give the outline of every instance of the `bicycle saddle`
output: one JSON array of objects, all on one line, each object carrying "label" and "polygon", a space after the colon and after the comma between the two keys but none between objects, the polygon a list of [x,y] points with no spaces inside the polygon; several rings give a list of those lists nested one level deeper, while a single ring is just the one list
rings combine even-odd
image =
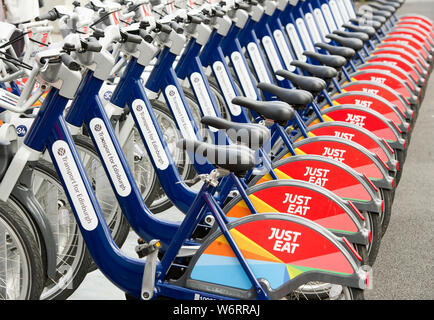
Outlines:
[{"label": "bicycle saddle", "polygon": [[[368,15],[365,13],[356,13],[356,16],[360,18],[361,18],[362,22],[363,20],[365,25],[368,22],[364,22],[366,21],[366,19],[373,21],[376,21],[382,24],[380,25],[382,25],[387,21],[386,17],[378,15],[374,15],[370,14]],[[352,19],[349,20],[352,21]]]},{"label": "bicycle saddle", "polygon": [[371,1],[368,5],[376,10],[385,11],[385,12],[389,12],[392,14],[398,9],[393,6],[388,4],[383,4],[372,2]]},{"label": "bicycle saddle", "polygon": [[[377,20],[369,19],[365,17],[361,17],[357,18],[352,18],[349,20],[352,24],[353,22],[353,26],[357,26],[365,28],[366,27],[370,27],[377,31],[380,29],[383,23]],[[344,25],[343,25],[344,27],[346,26]]]},{"label": "bicycle saddle", "polygon": [[327,86],[326,82],[322,79],[315,77],[299,75],[286,70],[277,70],[276,74],[285,78],[291,82],[296,88],[308,91],[314,96],[318,96]]},{"label": "bicycle saddle", "polygon": [[327,37],[327,38],[332,40],[342,46],[351,48],[357,51],[363,48],[364,44],[362,40],[355,38],[347,38],[334,34],[329,34],[325,36]]},{"label": "bicycle saddle", "polygon": [[313,95],[309,92],[304,90],[283,88],[273,84],[265,83],[260,83],[256,86],[261,90],[266,91],[276,96],[279,100],[284,102],[292,106],[296,109],[304,109],[307,105],[313,101]]},{"label": "bicycle saddle", "polygon": [[271,138],[270,131],[267,127],[259,124],[249,123],[242,123],[234,122],[224,119],[216,117],[209,116],[205,116],[201,118],[201,123],[211,126],[218,129],[222,129],[226,130],[226,133],[231,140],[232,141],[241,143],[254,150],[259,149],[265,142]]},{"label": "bicycle saddle", "polygon": [[369,40],[369,36],[367,33],[363,32],[353,32],[340,30],[336,30],[332,33],[346,38],[354,38],[359,39],[364,42],[366,42]]},{"label": "bicycle saddle", "polygon": [[255,111],[259,114],[265,118],[270,119],[276,122],[281,125],[286,125],[288,121],[294,119],[294,111],[292,107],[286,103],[281,101],[259,101],[251,99],[244,97],[235,97],[232,101],[232,103]]},{"label": "bicycle saddle", "polygon": [[341,56],[337,55],[333,55],[323,54],[311,51],[307,51],[303,52],[303,56],[304,55],[313,59],[314,59],[320,63],[327,66],[332,67],[339,71],[343,66],[347,64],[347,59]]},{"label": "bicycle saddle", "polygon": [[239,176],[243,176],[250,170],[255,167],[255,156],[254,151],[243,145],[216,145],[195,140],[190,140],[182,139],[177,142],[177,147],[204,157],[212,164],[219,168],[225,169]]},{"label": "bicycle saddle", "polygon": [[306,71],[313,76],[317,77],[322,79],[328,83],[330,82],[332,78],[336,77],[338,74],[337,70],[331,67],[327,66],[321,66],[309,64],[301,61],[296,60],[291,62],[291,65],[295,66],[305,71]]},{"label": "bicycle saddle", "polygon": [[376,29],[373,27],[366,25],[356,25],[348,23],[343,24],[343,28],[344,26],[345,28],[355,32],[361,32],[366,33],[369,37],[370,38],[374,36],[376,32]]},{"label": "bicycle saddle", "polygon": [[315,43],[315,46],[322,49],[327,51],[331,54],[334,55],[338,55],[343,57],[349,60],[354,56],[355,56],[356,52],[354,49],[342,46],[342,47],[329,44],[325,43]]}]

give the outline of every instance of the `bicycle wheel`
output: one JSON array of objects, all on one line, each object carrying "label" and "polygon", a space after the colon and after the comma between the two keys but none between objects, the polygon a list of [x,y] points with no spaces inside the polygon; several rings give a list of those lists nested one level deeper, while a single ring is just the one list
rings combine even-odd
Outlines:
[{"label": "bicycle wheel", "polygon": [[7,203],[0,201],[0,300],[39,300],[44,286],[44,278],[45,280],[43,265],[38,245],[26,223],[20,215],[16,213],[12,207]]},{"label": "bicycle wheel", "polygon": [[51,226],[57,249],[56,255],[57,255],[56,273],[54,277],[46,281],[44,289],[41,296],[42,300],[65,300],[75,291],[82,282],[87,274],[92,260],[87,250],[65,193],[52,164],[43,160],[28,165],[33,169],[31,180],[31,189],[40,205],[46,214]]}]

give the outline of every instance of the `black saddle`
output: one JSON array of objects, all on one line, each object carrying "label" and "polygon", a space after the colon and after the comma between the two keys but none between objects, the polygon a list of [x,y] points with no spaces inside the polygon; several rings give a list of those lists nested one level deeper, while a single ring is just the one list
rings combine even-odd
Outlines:
[{"label": "black saddle", "polygon": [[342,67],[346,65],[348,61],[344,57],[337,55],[333,55],[323,54],[311,51],[306,51],[302,54],[310,58],[314,59],[320,63],[326,66],[332,67],[339,71]]},{"label": "black saddle", "polygon": [[[383,24],[383,23],[377,20],[370,19],[366,17],[360,17],[356,18],[351,18],[349,21],[354,24],[360,27],[371,27],[376,31],[378,31],[381,27]],[[344,25],[343,25],[344,27],[346,26]]]},{"label": "black saddle", "polygon": [[266,119],[270,119],[274,121],[283,126],[287,124],[288,121],[293,119],[295,115],[292,107],[286,103],[281,101],[259,101],[252,99],[244,97],[236,97],[231,102],[235,104],[246,108],[255,111]]},{"label": "black saddle", "polygon": [[223,129],[231,140],[231,141],[240,143],[254,150],[258,149],[263,146],[264,143],[271,138],[270,130],[266,127],[262,125],[253,123],[242,123],[234,122],[224,119],[216,117],[206,116],[201,119],[201,123],[211,126],[217,129]]},{"label": "black saddle", "polygon": [[296,60],[291,62],[291,65],[293,65],[307,72],[311,75],[322,79],[328,83],[335,77],[338,75],[338,71],[335,69],[331,67],[327,66],[321,66],[309,64],[301,61]]},{"label": "black saddle", "polygon": [[363,32],[353,32],[340,30],[336,30],[332,33],[346,38],[353,38],[358,39],[364,42],[364,43],[368,41],[370,37],[369,36],[367,33]]},{"label": "black saddle", "polygon": [[314,96],[318,96],[326,88],[327,84],[324,80],[316,77],[299,75],[286,70],[277,70],[276,74],[285,78],[291,82],[296,88],[308,91]]},{"label": "black saddle", "polygon": [[327,34],[326,37],[344,47],[348,47],[353,49],[357,51],[363,48],[364,44],[362,40],[355,38],[348,38],[344,37],[334,34]]},{"label": "black saddle", "polygon": [[304,109],[307,105],[313,101],[313,95],[309,92],[304,90],[283,88],[273,84],[265,83],[260,83],[256,86],[261,90],[266,91],[276,96],[279,100],[284,102],[292,106],[296,109]]},{"label": "black saddle", "polygon": [[356,51],[354,49],[346,47],[337,46],[325,43],[315,43],[315,46],[319,48],[327,51],[331,54],[334,55],[338,55],[343,57],[349,61],[352,57],[356,55]]},{"label": "black saddle", "polygon": [[225,169],[239,176],[244,176],[247,172],[255,167],[255,156],[254,151],[243,145],[216,145],[198,141],[196,140],[189,140],[183,139],[177,142],[177,147],[179,148],[206,158],[209,162],[219,168]]},{"label": "black saddle", "polygon": [[366,33],[369,37],[369,38],[373,37],[376,33],[376,29],[374,27],[367,25],[355,25],[350,23],[346,23],[342,26],[349,30],[355,32],[361,32]]}]

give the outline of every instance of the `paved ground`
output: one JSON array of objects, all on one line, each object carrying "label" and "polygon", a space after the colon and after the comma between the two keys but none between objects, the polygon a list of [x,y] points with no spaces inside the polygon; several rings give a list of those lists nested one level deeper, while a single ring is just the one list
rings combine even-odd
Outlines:
[{"label": "paved ground", "polygon": [[[399,186],[397,190],[393,207],[393,214],[389,228],[383,239],[378,257],[373,272],[373,289],[366,292],[365,297],[369,299],[434,299],[434,254],[433,250],[434,236],[434,147],[433,141],[434,117],[434,81],[430,79],[426,95],[413,134],[406,161],[404,165],[404,172]],[[80,287],[70,298],[86,300],[97,299],[124,299],[123,293],[113,285],[97,270],[88,275]],[[401,8],[400,13],[419,13],[427,16],[434,20],[434,9],[433,0],[407,0],[405,6]],[[132,232],[122,250],[134,256],[133,249],[136,243],[136,237]],[[176,212],[168,211],[169,216],[176,216]]]}]

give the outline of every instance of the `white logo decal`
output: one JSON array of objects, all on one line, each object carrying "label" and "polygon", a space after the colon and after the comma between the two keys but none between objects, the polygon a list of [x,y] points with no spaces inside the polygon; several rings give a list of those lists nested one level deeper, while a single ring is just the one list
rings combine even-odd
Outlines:
[{"label": "white logo decal", "polygon": [[260,55],[259,49],[256,44],[257,43],[251,42],[246,46],[248,51],[255,70],[259,79],[260,82],[271,83],[271,80],[269,79],[267,71],[263,61]]},{"label": "white logo decal", "polygon": [[72,153],[67,143],[62,140],[57,140],[52,147],[52,152],[71,199],[72,200],[72,204],[79,218],[80,225],[87,231],[93,231],[98,225],[98,220],[83,181],[78,170],[78,168],[73,158]]},{"label": "white logo decal", "polygon": [[232,115],[237,115],[241,114],[241,107],[232,103],[232,99],[236,97],[236,94],[232,86],[232,84],[222,62],[220,61],[215,61],[213,64],[213,69],[222,92]]},{"label": "white logo decal", "polygon": [[286,69],[290,71],[294,71],[295,70],[295,66],[291,65],[291,63],[293,60],[293,58],[289,50],[288,45],[281,30],[277,29],[273,31],[273,35],[279,51],[280,51],[281,55],[282,58],[285,64]]},{"label": "white logo decal", "polygon": [[293,47],[298,60],[305,62],[307,58],[303,54],[304,50],[300,41],[300,39],[295,28],[293,24],[287,24],[286,26],[286,30],[288,34],[291,43]]},{"label": "white logo decal", "polygon": [[136,118],[139,125],[139,128],[145,139],[147,145],[149,149],[153,160],[158,169],[163,170],[168,167],[169,163],[166,153],[160,140],[158,136],[157,132],[147,109],[143,100],[137,99],[132,102],[132,111]]},{"label": "white logo decal", "polygon": [[[195,72],[191,74],[190,78],[192,85],[194,91],[198,100],[198,102],[203,114],[206,116],[211,116],[216,117],[216,115],[212,102],[205,85],[203,78],[199,72]],[[210,126],[209,125],[209,129],[214,132],[219,130]]]},{"label": "white logo decal", "polygon": [[[279,70],[283,70],[283,67],[280,61],[273,43],[270,37],[265,35],[262,39],[263,46],[265,50],[270,63],[273,70],[275,72]],[[281,81],[285,79],[284,78],[280,76],[276,76],[277,79]]]},{"label": "white logo decal", "polygon": [[120,196],[124,197],[128,196],[131,192],[131,186],[128,180],[125,172],[121,162],[119,158],[113,143],[110,137],[105,124],[102,119],[98,118],[93,118],[90,122],[90,128],[96,142],[99,150],[103,158],[109,172],[112,181],[116,189],[116,191]]},{"label": "white logo decal", "polygon": [[191,122],[189,118],[182,100],[178,90],[175,85],[168,85],[165,89],[165,93],[169,104],[171,108],[174,115],[175,119],[183,137],[189,139],[196,140],[197,138],[195,133]]},{"label": "white logo decal", "polygon": [[238,51],[234,51],[231,55],[231,60],[239,79],[244,92],[245,96],[252,99],[257,99],[257,95],[254,88],[248,71],[240,53]]}]

